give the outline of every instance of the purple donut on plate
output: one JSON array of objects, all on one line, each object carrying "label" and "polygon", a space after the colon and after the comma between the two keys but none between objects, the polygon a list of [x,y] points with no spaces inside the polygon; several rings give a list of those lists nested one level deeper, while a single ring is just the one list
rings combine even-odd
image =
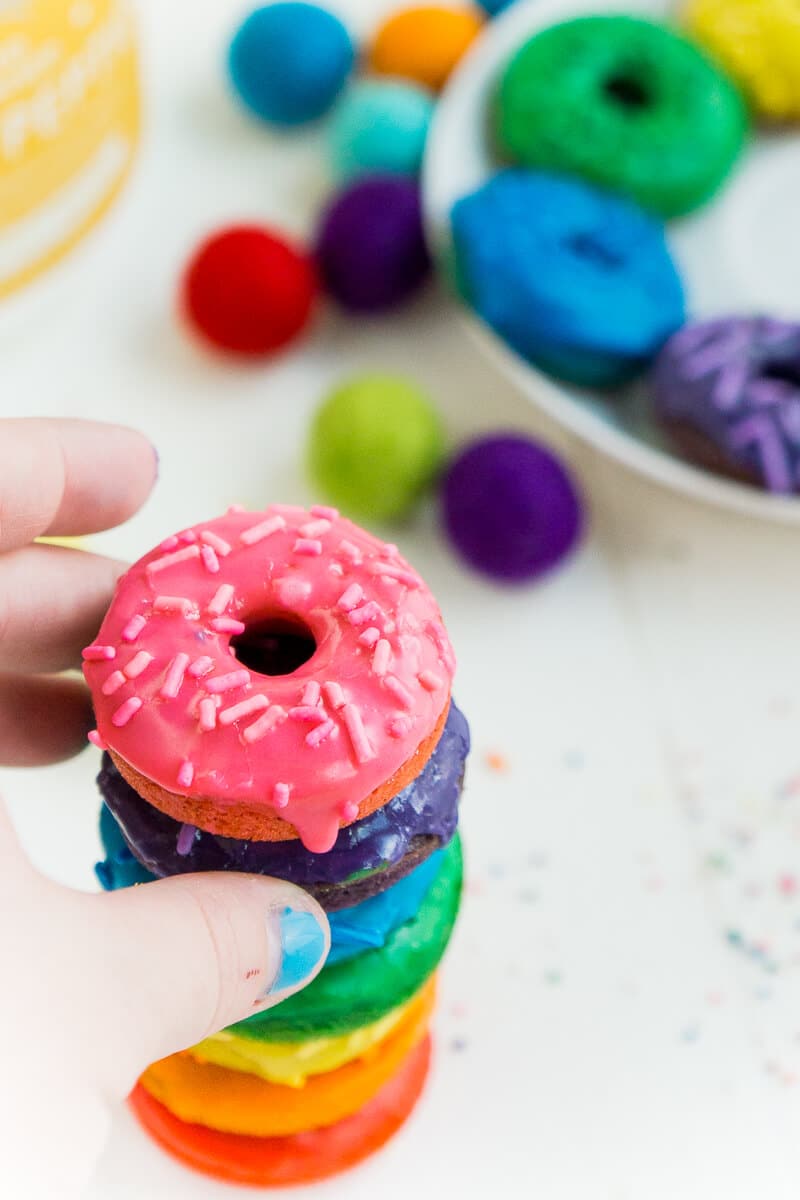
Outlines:
[{"label": "purple donut on plate", "polygon": [[687,325],[665,343],[653,371],[653,400],[656,416],[682,454],[700,466],[781,495],[800,491],[800,324],[761,316],[724,318]]}]

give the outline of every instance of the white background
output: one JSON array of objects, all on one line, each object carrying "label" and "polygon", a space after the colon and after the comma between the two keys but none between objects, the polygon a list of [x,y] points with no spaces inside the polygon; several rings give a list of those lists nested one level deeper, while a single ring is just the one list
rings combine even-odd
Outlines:
[{"label": "white background", "polygon": [[[592,504],[592,530],[579,556],[545,584],[518,591],[499,590],[461,571],[439,535],[434,508],[394,535],[441,601],[461,661],[456,694],[473,725],[474,751],[462,816],[470,876],[461,922],[444,970],[434,1074],[416,1117],[383,1153],[356,1171],[312,1190],[320,1200],[475,1195],[574,1200],[699,1200],[797,1197],[800,1186],[800,618],[798,534],[694,506],[620,473],[585,450],[562,442]],[[306,235],[327,187],[318,134],[276,139],[248,122],[226,97],[219,60],[238,7],[224,0],[142,2],[149,121],[137,172],[122,204],[69,283],[2,336],[2,414],[69,414],[134,422],[151,435],[161,451],[161,483],[144,512],[121,531],[91,539],[96,548],[135,558],[166,534],[238,501],[253,506],[312,498],[301,464],[309,416],[330,384],[365,367],[408,370],[436,396],[455,444],[479,429],[516,427],[558,438],[482,361],[436,292],[391,321],[356,323],[326,312],[305,344],[272,366],[235,367],[202,354],[176,325],[172,306],[178,270],[199,236],[219,223],[251,216]],[[96,839],[95,750],[62,767],[2,775],[29,852],[45,870],[76,887],[92,889]],[[210,1200],[235,1193],[172,1164],[121,1110],[90,1200]],[[391,0],[343,0],[338,8],[362,30],[392,6]],[[507,770],[490,767],[489,755],[503,755]]]}]

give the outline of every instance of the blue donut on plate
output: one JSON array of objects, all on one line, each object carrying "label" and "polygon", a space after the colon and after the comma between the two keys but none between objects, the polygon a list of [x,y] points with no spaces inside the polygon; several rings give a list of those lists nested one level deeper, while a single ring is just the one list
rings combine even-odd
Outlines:
[{"label": "blue donut on plate", "polygon": [[544,172],[514,169],[502,171],[473,193],[457,201],[451,215],[456,281],[463,298],[517,352],[549,374],[584,386],[613,387],[642,371],[667,339],[686,321],[683,284],[669,252],[661,223],[629,201],[572,178]]}]

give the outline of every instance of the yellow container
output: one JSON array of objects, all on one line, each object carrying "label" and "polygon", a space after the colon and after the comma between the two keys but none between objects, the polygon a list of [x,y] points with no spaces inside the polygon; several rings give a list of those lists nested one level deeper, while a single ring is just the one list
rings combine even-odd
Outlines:
[{"label": "yellow container", "polygon": [[77,244],[102,218],[122,187],[131,166],[139,135],[139,95],[135,22],[126,0],[0,0],[0,301],[43,274]]}]

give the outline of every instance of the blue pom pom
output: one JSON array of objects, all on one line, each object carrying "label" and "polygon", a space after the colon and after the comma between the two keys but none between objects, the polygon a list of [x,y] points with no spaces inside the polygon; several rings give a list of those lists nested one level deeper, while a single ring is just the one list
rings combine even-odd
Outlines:
[{"label": "blue pom pom", "polygon": [[667,248],[662,225],[631,202],[573,179],[542,172],[508,169],[453,206],[452,223],[458,284],[465,299],[519,354],[558,377],[587,386],[612,386],[639,372],[686,319],[682,283]]},{"label": "blue pom pom", "polygon": [[481,7],[491,16],[496,15],[510,7],[514,0],[477,0]]},{"label": "blue pom pom", "polygon": [[353,66],[355,51],[348,32],[339,19],[325,9],[304,2],[280,2],[257,9],[246,18],[234,36],[229,49],[228,66],[234,89],[245,106],[262,120],[281,126],[296,126],[318,119],[332,107]]},{"label": "blue pom pom", "polygon": [[328,139],[333,171],[341,180],[349,180],[364,174],[396,174],[416,176],[420,169],[425,142],[434,107],[434,99],[425,89],[412,83],[390,80],[364,80],[354,85],[340,102],[332,118]]}]

